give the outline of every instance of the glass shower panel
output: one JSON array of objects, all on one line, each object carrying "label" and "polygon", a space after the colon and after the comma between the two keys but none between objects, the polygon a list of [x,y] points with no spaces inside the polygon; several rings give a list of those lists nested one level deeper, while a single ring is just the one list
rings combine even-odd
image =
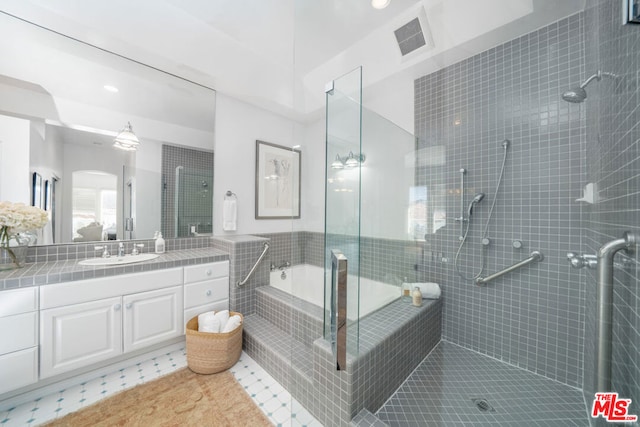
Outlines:
[{"label": "glass shower panel", "polygon": [[[362,111],[361,104],[361,67],[353,71],[335,80],[331,89],[326,92],[326,176],[325,213],[325,295],[324,318],[324,336],[337,347],[336,338],[339,326],[346,328],[348,333],[345,351],[356,355],[358,351],[359,287],[360,248],[360,168]],[[347,275],[346,292],[346,307],[337,310],[338,301],[336,277],[332,277],[332,254],[341,253],[346,260]],[[339,325],[338,311],[346,315],[345,324]]]},{"label": "glass shower panel", "polygon": [[175,237],[185,237],[212,234],[212,215],[213,205],[211,188],[212,190],[213,174],[212,170],[202,170],[178,166],[176,170],[175,213],[174,219],[175,223]]},{"label": "glass shower panel", "polygon": [[405,276],[409,282],[417,282],[415,266],[421,257],[426,225],[426,187],[416,186],[416,143],[413,135],[387,119],[364,107],[362,113],[361,213],[360,230],[360,248],[361,252],[359,314],[361,319],[400,297],[400,286]]}]

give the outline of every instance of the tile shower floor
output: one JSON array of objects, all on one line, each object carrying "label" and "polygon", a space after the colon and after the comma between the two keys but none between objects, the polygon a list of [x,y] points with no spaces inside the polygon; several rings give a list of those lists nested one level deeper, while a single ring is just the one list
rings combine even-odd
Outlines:
[{"label": "tile shower floor", "polygon": [[[185,349],[180,349],[94,379],[36,399],[5,411],[0,411],[0,427],[19,426],[36,426],[61,417],[71,412],[81,409],[118,392],[157,378],[187,366]],[[296,427],[301,426],[322,427],[320,423],[296,401],[292,399],[289,393],[243,351],[239,360],[230,370],[254,401],[276,426],[287,426]]]},{"label": "tile shower floor", "polygon": [[[442,341],[438,345],[376,414],[379,419],[391,426],[566,426],[589,426],[582,391],[447,342]],[[491,408],[482,411],[472,399],[484,399]]]}]

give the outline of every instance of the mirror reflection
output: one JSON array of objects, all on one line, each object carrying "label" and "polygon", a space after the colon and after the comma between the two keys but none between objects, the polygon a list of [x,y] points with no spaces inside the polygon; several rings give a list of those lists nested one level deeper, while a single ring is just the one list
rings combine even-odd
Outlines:
[{"label": "mirror reflection", "polygon": [[[0,199],[37,205],[48,211],[51,222],[38,236],[37,244],[83,242],[103,240],[152,238],[155,231],[161,231],[165,237],[183,237],[211,234],[213,205],[213,151],[215,104],[215,91],[101,50],[0,13],[0,52],[12,61],[0,62]],[[137,138],[140,144],[133,148],[128,137]]]}]

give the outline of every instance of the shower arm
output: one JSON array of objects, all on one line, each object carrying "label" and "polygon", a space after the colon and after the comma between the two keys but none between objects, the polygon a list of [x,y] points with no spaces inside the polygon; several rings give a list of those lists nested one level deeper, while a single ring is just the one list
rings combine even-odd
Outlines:
[{"label": "shower arm", "polygon": [[583,89],[595,79],[599,81],[604,77],[612,78],[613,79],[617,78],[617,75],[613,73],[607,72],[603,72],[599,69],[596,73],[591,76],[584,82],[580,85],[580,88]]}]

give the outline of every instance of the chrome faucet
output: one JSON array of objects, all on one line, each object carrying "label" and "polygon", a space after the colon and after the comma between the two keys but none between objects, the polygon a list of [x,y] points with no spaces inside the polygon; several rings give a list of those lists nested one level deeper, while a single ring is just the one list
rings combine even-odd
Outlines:
[{"label": "chrome faucet", "polygon": [[94,249],[96,251],[102,251],[101,256],[103,258],[109,258],[110,256],[110,254],[106,245],[102,246],[95,246]]},{"label": "chrome faucet", "polygon": [[290,262],[286,261],[283,261],[283,264],[282,264],[277,268],[282,271],[283,270],[291,265]]},{"label": "chrome faucet", "polygon": [[277,269],[282,271],[286,268],[291,266],[290,262],[286,261],[282,261],[284,262],[279,266],[277,266],[273,263],[270,264],[270,271],[274,271]]},{"label": "chrome faucet", "polygon": [[118,247],[118,257],[121,257],[125,255],[125,249],[124,244],[123,242],[119,242]]}]

